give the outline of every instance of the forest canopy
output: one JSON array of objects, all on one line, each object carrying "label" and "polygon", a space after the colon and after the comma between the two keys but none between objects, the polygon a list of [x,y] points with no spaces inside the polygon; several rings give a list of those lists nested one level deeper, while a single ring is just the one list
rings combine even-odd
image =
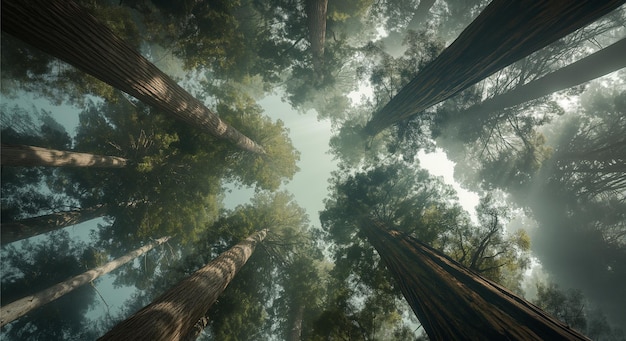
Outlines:
[{"label": "forest canopy", "polygon": [[545,1],[371,0],[170,1],[154,0],[90,1],[3,0],[0,67],[1,211],[1,339],[66,340],[142,338],[188,340],[427,340],[473,338],[626,340],[626,266],[626,25],[624,0]]}]

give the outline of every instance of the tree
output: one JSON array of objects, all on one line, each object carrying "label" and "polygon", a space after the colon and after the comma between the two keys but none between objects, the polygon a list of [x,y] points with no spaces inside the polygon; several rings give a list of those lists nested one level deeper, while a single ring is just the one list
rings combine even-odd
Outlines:
[{"label": "tree", "polygon": [[253,252],[257,243],[263,241],[267,234],[267,230],[262,230],[249,237],[222,254],[208,264],[161,295],[150,304],[117,325],[98,340],[144,339],[149,340],[182,340],[189,333],[196,322],[200,320],[245,263]]},{"label": "tree", "polygon": [[373,136],[393,123],[418,113],[450,97],[504,67],[548,45],[558,39],[591,22],[621,5],[623,1],[585,1],[565,4],[548,1],[521,3],[512,4],[507,1],[493,1],[461,34],[439,57],[424,69],[381,110],[375,113],[364,129],[364,135]]},{"label": "tree", "polygon": [[554,283],[545,284],[541,283],[537,283],[537,296],[533,303],[571,327],[587,335],[594,340],[623,340],[623,332],[618,329],[612,329],[608,323],[605,315],[601,310],[590,307],[588,302],[584,297],[581,291],[572,289],[564,290]]},{"label": "tree", "polygon": [[[71,238],[67,231],[60,231],[50,235],[38,242],[27,241],[19,244],[15,244],[2,249],[2,275],[0,288],[3,304],[18,300],[35,292],[40,292],[79,273],[90,267],[94,267],[104,256],[99,250],[89,247],[82,242]],[[94,338],[92,327],[84,316],[93,304],[96,292],[91,286],[82,286],[47,304],[10,323],[2,328],[2,338],[9,340],[81,340]],[[4,307],[0,307],[1,319],[4,319]]]},{"label": "tree", "polygon": [[2,144],[1,149],[2,156],[1,161],[2,166],[26,166],[30,167],[37,166],[62,167],[66,166],[75,167],[92,167],[115,168],[121,168],[127,166],[128,160],[123,158],[112,156],[105,156],[43,148],[32,146]]},{"label": "tree", "polygon": [[0,241],[3,245],[46,233],[60,229],[69,226],[79,224],[106,215],[109,210],[107,206],[103,205],[96,206],[82,209],[78,209],[62,212],[57,212],[45,215],[9,222],[3,222],[0,229],[1,235]]},{"label": "tree", "polygon": [[592,80],[618,70],[626,66],[626,62],[623,57],[626,53],[626,38],[615,43],[571,64],[540,78],[518,87],[506,93],[494,97],[484,101],[478,105],[472,106],[463,112],[463,120],[475,120],[478,115],[484,115],[495,112],[572,87]]},{"label": "tree", "polygon": [[326,23],[328,0],[305,0],[305,10],[307,14],[307,25],[309,32],[309,39],[311,47],[313,66],[315,73],[320,77],[318,81],[322,81],[323,73],[322,69],[324,66],[324,56],[326,29]]},{"label": "tree", "polygon": [[263,148],[222,120],[214,113],[107,28],[77,4],[65,1],[49,2],[42,4],[35,2],[7,1],[3,4],[2,19],[2,30],[67,62],[105,82],[187,123],[197,127],[215,136],[232,142],[242,149],[263,154]]},{"label": "tree", "polygon": [[394,230],[387,230],[382,223],[378,223],[372,220],[363,220],[361,227],[394,277],[406,299],[431,339],[476,339],[557,340],[589,340],[584,336],[575,332],[529,303],[500,286],[473,273],[451,259],[411,237]]},{"label": "tree", "polygon": [[102,275],[110,272],[130,261],[147,252],[156,246],[165,243],[170,237],[163,237],[138,249],[97,268],[85,272],[44,290],[34,294],[5,305],[0,308],[1,315],[0,326],[3,326],[23,316],[32,310],[51,302],[81,286],[94,280]]}]

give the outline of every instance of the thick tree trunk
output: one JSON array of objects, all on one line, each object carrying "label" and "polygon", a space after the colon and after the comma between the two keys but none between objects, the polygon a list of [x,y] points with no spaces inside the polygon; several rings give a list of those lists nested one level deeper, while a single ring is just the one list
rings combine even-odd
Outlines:
[{"label": "thick tree trunk", "polygon": [[69,0],[50,0],[46,1],[28,0],[3,0],[2,4],[1,19],[2,30],[72,65],[160,110],[216,136],[230,141],[243,149],[258,153],[264,153],[263,148],[225,122],[146,59],[80,6]]},{"label": "thick tree trunk", "polygon": [[326,30],[326,21],[328,0],[305,0],[305,11],[307,15],[307,25],[309,32],[309,38],[311,45],[314,69],[317,75],[321,77],[323,72],[324,56],[324,50]]},{"label": "thick tree trunk", "polygon": [[540,78],[518,87],[508,92],[484,101],[480,104],[469,108],[463,114],[464,118],[472,119],[479,115],[484,115],[502,110],[520,104],[552,94],[552,93],[585,83],[613,72],[626,67],[626,39],[623,39],[578,61]]},{"label": "thick tree trunk", "polygon": [[17,145],[1,144],[1,166],[19,166],[32,167],[36,166],[59,167],[90,167],[113,168],[122,168],[127,165],[128,160],[120,157],[96,155],[85,153],[57,150],[25,145]]},{"label": "thick tree trunk", "polygon": [[156,246],[164,243],[171,237],[164,237],[133,251],[102,266],[88,271],[33,295],[25,297],[0,308],[0,327],[1,327],[19,318],[32,310],[55,300],[77,288],[94,280],[102,275],[110,272],[125,264],[150,250]]},{"label": "thick tree trunk", "polygon": [[373,116],[364,129],[364,134],[372,136],[394,123],[418,113],[452,96],[514,62],[548,45],[558,39],[592,22],[623,4],[626,0],[522,0],[518,1],[494,0],[485,9],[440,56],[427,66],[382,109]]},{"label": "thick tree trunk", "polygon": [[145,340],[149,341],[168,340],[184,340],[197,322],[201,319],[245,263],[253,252],[257,243],[261,242],[267,234],[267,230],[262,230],[233,247],[190,276],[183,280],[135,314],[117,325],[98,340]]},{"label": "thick tree trunk", "polygon": [[380,223],[366,221],[361,225],[364,232],[395,279],[403,294],[431,340],[590,340],[547,314],[536,306],[518,297],[504,288],[470,271],[455,261],[409,236],[403,235],[400,231],[388,230]]},{"label": "thick tree trunk", "polygon": [[46,233],[101,217],[107,214],[109,208],[105,205],[99,205],[87,208],[55,213],[31,218],[23,219],[18,221],[3,223],[0,227],[0,241],[2,245],[25,239]]}]

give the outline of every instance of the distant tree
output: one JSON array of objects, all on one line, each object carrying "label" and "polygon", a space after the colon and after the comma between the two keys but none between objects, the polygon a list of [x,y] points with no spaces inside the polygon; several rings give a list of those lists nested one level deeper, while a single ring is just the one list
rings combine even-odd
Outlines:
[{"label": "distant tree", "polygon": [[626,38],[615,43],[571,64],[540,78],[523,85],[503,94],[498,95],[469,108],[462,113],[465,117],[461,120],[476,120],[478,116],[484,116],[537,98],[587,82],[618,70],[626,66],[626,62],[623,57],[626,53]]},{"label": "distant tree", "polygon": [[94,269],[85,272],[34,294],[12,302],[0,308],[1,316],[0,326],[3,326],[27,314],[32,310],[42,306],[59,298],[81,286],[93,281],[102,275],[112,271],[149,251],[156,246],[165,243],[170,237],[163,237],[136,250]]},{"label": "distant tree", "polygon": [[[375,113],[363,130],[366,135],[373,136],[393,123],[418,113],[448,98],[506,66],[524,57],[606,14],[621,5],[624,1],[584,1],[566,6],[550,2],[535,2],[511,4],[506,1],[493,1],[439,57],[424,69],[381,110]],[[522,43],[515,37],[524,37]]]},{"label": "distant tree", "polygon": [[[240,148],[256,153],[264,153],[263,148],[225,122],[146,59],[80,6],[72,2],[63,1],[55,2],[47,2],[45,6],[34,2],[16,2],[8,1],[3,5],[2,18],[2,30],[63,60],[107,83],[181,120],[215,136],[232,142]],[[28,21],[30,25],[23,26]]]},{"label": "distant tree", "polygon": [[309,32],[309,39],[311,46],[312,59],[313,63],[313,68],[320,81],[322,80],[324,63],[324,57],[326,30],[326,24],[328,0],[305,0],[305,10],[307,14],[307,25]]},{"label": "distant tree", "polygon": [[554,283],[545,284],[537,283],[537,296],[534,303],[544,310],[565,323],[569,326],[587,335],[594,340],[623,340],[624,335],[622,330],[611,328],[604,314],[601,310],[591,308],[583,295],[581,291],[572,289],[564,290]]},{"label": "distant tree", "polygon": [[2,245],[25,239],[60,229],[65,227],[82,223],[106,215],[108,211],[108,207],[104,205],[98,205],[96,206],[83,209],[78,209],[62,212],[57,212],[45,215],[9,222],[3,222],[1,226],[1,240]]},{"label": "distant tree", "polygon": [[267,230],[262,230],[249,237],[222,254],[205,266],[157,298],[149,305],[116,326],[98,340],[142,339],[157,340],[183,340],[192,329],[195,323],[200,320],[245,263],[253,252],[257,243],[263,241],[267,234]]},{"label": "distant tree", "polygon": [[126,166],[128,160],[119,157],[111,156],[105,156],[83,153],[50,149],[32,146],[2,144],[1,150],[2,156],[1,162],[2,166],[25,166],[32,167],[37,166],[60,167],[70,166],[71,167],[91,167],[114,168],[121,168]]},{"label": "distant tree", "polygon": [[589,340],[584,336],[577,333],[543,312],[538,308],[500,286],[473,273],[451,259],[411,237],[398,231],[387,230],[382,223],[364,220],[361,227],[387,267],[393,275],[406,299],[431,339],[493,339],[506,338],[518,340]]}]

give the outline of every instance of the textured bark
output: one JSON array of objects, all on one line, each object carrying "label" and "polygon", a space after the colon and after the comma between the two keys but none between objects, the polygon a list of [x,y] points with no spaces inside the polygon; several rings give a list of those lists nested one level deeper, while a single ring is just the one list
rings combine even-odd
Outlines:
[{"label": "textured bark", "polygon": [[485,9],[460,35],[455,41],[427,66],[382,109],[373,116],[364,129],[364,134],[372,136],[394,123],[418,113],[452,96],[514,62],[548,45],[558,39],[592,22],[623,4],[626,0],[522,0],[516,1],[494,0]]},{"label": "textured bark", "polygon": [[540,78],[518,87],[510,91],[487,100],[478,105],[468,108],[463,115],[468,119],[472,119],[479,115],[484,115],[495,112],[545,96],[561,90],[585,83],[613,72],[626,67],[626,38],[617,42],[578,61]]},{"label": "textured bark", "polygon": [[328,0],[305,0],[305,11],[307,15],[307,25],[309,32],[309,39],[311,44],[311,48],[313,60],[313,65],[317,75],[321,75],[324,62],[324,50],[326,30],[326,21]]},{"label": "textured bark", "polygon": [[110,272],[125,264],[150,250],[156,246],[164,243],[171,237],[163,237],[154,242],[135,250],[100,267],[87,271],[82,274],[60,283],[33,295],[25,297],[0,308],[0,327],[1,327],[19,318],[32,310],[55,300],[77,288],[94,280],[102,275]]},{"label": "textured bark", "polygon": [[96,155],[85,153],[57,150],[25,145],[17,145],[1,144],[1,166],[19,166],[32,167],[36,166],[57,167],[90,167],[113,168],[124,168],[127,164],[128,160],[120,157]]},{"label": "textured bark", "polygon": [[504,288],[470,271],[455,261],[411,237],[394,230],[388,230],[380,223],[368,221],[362,224],[362,228],[392,275],[431,340],[590,340],[549,315],[536,306],[518,297]]},{"label": "textured bark", "polygon": [[263,148],[247,137],[223,121],[219,117],[131,47],[80,6],[69,0],[3,0],[2,4],[1,19],[2,30],[72,65],[160,110],[213,135],[234,142],[239,148],[258,153],[264,153]]},{"label": "textured bark", "polygon": [[105,205],[98,205],[93,207],[49,214],[47,215],[24,219],[18,221],[3,223],[0,228],[0,241],[2,245],[25,239],[42,234],[46,233],[101,217],[107,214],[109,208]]},{"label": "textured bark", "polygon": [[148,341],[167,340],[184,340],[191,331],[194,325],[201,319],[245,263],[253,252],[257,243],[262,241],[267,233],[267,229],[254,234],[222,254],[205,266],[173,287],[157,298],[150,304],[117,325],[98,340],[144,340]]}]

